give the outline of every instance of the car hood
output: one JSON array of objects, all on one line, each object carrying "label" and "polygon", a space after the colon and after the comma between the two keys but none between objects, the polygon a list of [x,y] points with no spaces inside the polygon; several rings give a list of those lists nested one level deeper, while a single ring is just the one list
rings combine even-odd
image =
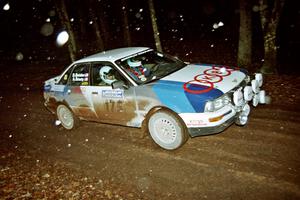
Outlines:
[{"label": "car hood", "polygon": [[246,77],[246,73],[239,69],[216,65],[196,64],[190,64],[185,67],[151,84],[151,86],[156,95],[161,102],[168,107],[179,113],[184,112],[203,112],[205,104],[208,100],[212,100],[217,98],[228,92],[238,86]]},{"label": "car hood", "polygon": [[245,79],[246,75],[245,71],[237,68],[233,68],[226,66],[217,65],[199,64],[190,64],[180,70],[173,73],[159,80],[165,82],[168,82],[173,85],[175,84],[170,82],[178,82],[182,84],[182,90],[189,93],[194,94],[204,94],[210,91],[215,89],[219,90],[223,93],[226,93],[236,87]]}]

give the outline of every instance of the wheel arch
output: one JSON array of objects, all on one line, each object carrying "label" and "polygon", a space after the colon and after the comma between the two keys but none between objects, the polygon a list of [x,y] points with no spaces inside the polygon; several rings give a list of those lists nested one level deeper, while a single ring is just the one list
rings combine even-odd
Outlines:
[{"label": "wheel arch", "polygon": [[56,110],[59,105],[64,105],[74,113],[73,110],[68,104],[65,100],[61,101],[60,101],[53,97],[50,97],[48,101],[48,106],[47,106],[50,111],[56,113]]}]

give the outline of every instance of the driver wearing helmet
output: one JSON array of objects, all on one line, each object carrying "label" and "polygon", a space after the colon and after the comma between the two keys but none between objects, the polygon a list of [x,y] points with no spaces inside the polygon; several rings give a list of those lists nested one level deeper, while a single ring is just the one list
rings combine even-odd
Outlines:
[{"label": "driver wearing helmet", "polygon": [[128,71],[134,78],[142,81],[146,81],[148,76],[150,75],[150,71],[147,68],[143,67],[142,62],[137,60],[132,59],[134,58],[129,58],[127,61],[127,63],[129,67]]},{"label": "driver wearing helmet", "polygon": [[113,71],[112,67],[108,66],[104,66],[100,69],[99,73],[100,77],[103,81],[104,82],[106,83],[104,84],[111,85],[114,81],[115,83],[116,79],[114,73],[114,69]]}]

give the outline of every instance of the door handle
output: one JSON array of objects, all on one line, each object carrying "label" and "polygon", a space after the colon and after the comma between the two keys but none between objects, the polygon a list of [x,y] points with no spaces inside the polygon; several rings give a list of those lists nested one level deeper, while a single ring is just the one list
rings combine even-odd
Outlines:
[{"label": "door handle", "polygon": [[99,93],[97,92],[92,92],[92,94],[97,95]]}]

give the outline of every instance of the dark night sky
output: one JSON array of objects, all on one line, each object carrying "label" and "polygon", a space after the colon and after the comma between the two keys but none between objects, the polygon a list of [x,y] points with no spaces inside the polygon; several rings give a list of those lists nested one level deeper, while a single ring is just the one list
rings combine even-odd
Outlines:
[{"label": "dark night sky", "polygon": [[[202,49],[209,48],[219,43],[232,46],[232,51],[236,52],[238,37],[239,20],[238,5],[238,0],[202,0],[196,1],[188,0],[177,2],[170,0],[159,1],[154,0],[162,43],[170,45],[175,44],[188,49],[196,45]],[[55,40],[58,33],[62,28],[57,16],[50,16],[53,9],[53,5],[50,0],[28,0],[24,1],[16,0],[0,0],[0,25],[1,29],[0,46],[0,60],[14,58],[18,52],[22,52],[24,57],[39,60],[45,59],[45,54],[53,55],[56,52],[64,51],[65,47],[56,47]],[[298,53],[297,49],[300,43],[299,36],[300,11],[296,4],[296,0],[287,0],[281,20],[279,32],[279,42],[281,55],[280,60],[286,63],[295,64]],[[133,37],[133,45],[142,46],[153,46],[154,44],[148,10],[147,1],[143,0],[138,1],[128,0],[130,29]],[[105,18],[109,26],[110,38],[110,42],[106,47],[107,49],[124,46],[121,41],[122,35],[121,7],[118,0],[95,0],[97,4],[102,5],[105,13]],[[84,23],[87,29],[87,35],[86,43],[88,47],[93,37],[93,28],[87,15],[80,22],[80,17],[78,13],[78,9],[82,9],[83,13],[87,13],[89,7],[80,0],[74,1],[68,6],[70,18],[74,18],[73,26],[76,30],[80,23]],[[54,27],[54,32],[49,36],[43,36],[40,32],[41,28],[49,18]],[[258,14],[254,12],[253,17],[254,28],[258,26]],[[224,26],[217,29],[213,29],[213,23],[223,22]],[[259,43],[259,32],[254,35],[254,42]],[[8,2],[10,6],[10,10],[4,10],[3,8]],[[88,51],[83,46],[82,51]],[[90,48],[88,54],[93,52]]]}]

